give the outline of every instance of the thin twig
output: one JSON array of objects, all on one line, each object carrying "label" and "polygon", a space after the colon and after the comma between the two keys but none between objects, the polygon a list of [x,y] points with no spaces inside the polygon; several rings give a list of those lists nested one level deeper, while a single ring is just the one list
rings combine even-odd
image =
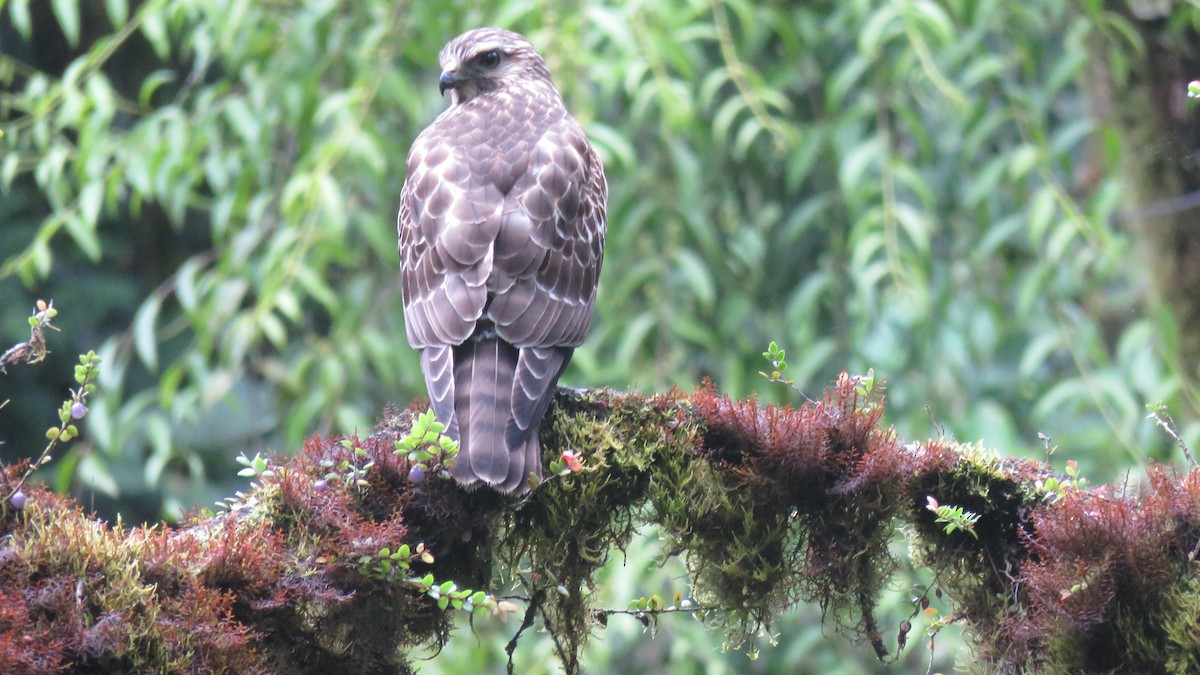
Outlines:
[{"label": "thin twig", "polygon": [[1182,450],[1186,458],[1193,467],[1200,467],[1190,450],[1186,442],[1182,439],[1172,418],[1164,405],[1160,405],[1153,409],[1147,417],[1154,419],[1157,424],[1170,436],[1174,439]]},{"label": "thin twig", "polygon": [[505,649],[507,656],[507,664],[506,671],[508,675],[514,675],[514,654],[520,638],[523,633],[533,625],[538,610],[544,597],[544,591],[536,591],[530,599],[521,625],[510,641],[506,645]]}]

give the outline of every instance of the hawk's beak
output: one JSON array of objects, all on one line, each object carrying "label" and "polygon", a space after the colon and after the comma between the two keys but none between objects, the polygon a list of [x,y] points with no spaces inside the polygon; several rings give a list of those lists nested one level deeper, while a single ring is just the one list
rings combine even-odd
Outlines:
[{"label": "hawk's beak", "polygon": [[452,71],[446,71],[441,74],[439,80],[439,90],[442,95],[444,95],[446,90],[454,88],[460,83],[461,79],[457,73]]}]

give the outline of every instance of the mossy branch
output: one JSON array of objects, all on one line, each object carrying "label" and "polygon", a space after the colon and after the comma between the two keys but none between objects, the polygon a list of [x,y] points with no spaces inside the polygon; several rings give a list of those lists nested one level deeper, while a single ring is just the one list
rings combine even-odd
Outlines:
[{"label": "mossy branch", "polygon": [[[447,639],[457,607],[507,616],[522,611],[512,601],[456,589],[487,588],[500,567],[524,583],[530,613],[548,629],[567,672],[578,672],[585,642],[611,612],[587,604],[596,571],[647,522],[666,534],[670,554],[684,556],[694,582],[696,615],[738,645],[768,629],[774,616],[799,602],[817,602],[839,627],[864,638],[884,661],[893,657],[874,605],[896,566],[888,546],[898,527],[907,530],[917,557],[955,604],[953,619],[971,628],[980,665],[999,670],[1106,671],[1119,664],[1135,672],[1185,671],[1198,665],[1198,586],[1191,557],[1200,538],[1200,469],[1184,474],[1154,467],[1147,487],[1136,494],[1106,486],[1091,490],[1039,462],[1003,458],[980,447],[941,440],[906,444],[881,425],[882,392],[845,375],[818,401],[791,408],[728,399],[710,387],[651,396],[602,390],[561,390],[542,432],[546,452],[569,457],[568,468],[523,498],[464,491],[451,481],[423,475],[412,481],[409,455],[394,452],[419,410],[389,410],[369,438],[311,439],[295,457],[255,472],[258,481],[223,512],[197,514],[181,527],[128,528],[90,518],[71,499],[28,484],[22,508],[0,505],[0,671],[409,672],[406,649]],[[0,471],[0,495],[21,479],[24,466]],[[662,602],[650,600],[639,618],[658,621]],[[432,598],[434,588],[463,596],[455,605]],[[894,621],[901,647],[912,623]]]}]

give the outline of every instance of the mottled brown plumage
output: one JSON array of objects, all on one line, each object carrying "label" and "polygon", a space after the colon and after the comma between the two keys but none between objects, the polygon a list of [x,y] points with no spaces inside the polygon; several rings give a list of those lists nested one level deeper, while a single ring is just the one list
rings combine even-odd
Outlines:
[{"label": "mottled brown plumage", "polygon": [[440,53],[442,92],[450,90],[451,106],[415,139],[409,154],[398,222],[406,328],[410,344],[421,351],[422,370],[436,415],[461,446],[454,477],[468,488],[485,483],[504,493],[524,488],[529,473],[541,474],[539,425],[573,350],[586,336],[593,309],[604,244],[607,188],[600,160],[577,122],[568,114],[541,57],[524,37],[510,31],[486,28],[469,31],[449,42]]}]

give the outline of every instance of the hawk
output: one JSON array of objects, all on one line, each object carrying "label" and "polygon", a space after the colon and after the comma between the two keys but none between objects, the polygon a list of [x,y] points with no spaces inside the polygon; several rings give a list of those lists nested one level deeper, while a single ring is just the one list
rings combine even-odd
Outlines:
[{"label": "hawk", "polygon": [[529,473],[541,476],[539,425],[575,347],[584,341],[593,311],[605,239],[607,186],[601,161],[578,123],[567,111],[543,59],[524,36],[505,30],[481,27],[454,38],[441,50],[439,90],[450,93],[450,106],[415,139],[408,156],[398,220],[405,325],[409,342],[417,350],[434,412],[461,448],[452,476],[469,489],[485,484],[503,493],[526,490]]}]

